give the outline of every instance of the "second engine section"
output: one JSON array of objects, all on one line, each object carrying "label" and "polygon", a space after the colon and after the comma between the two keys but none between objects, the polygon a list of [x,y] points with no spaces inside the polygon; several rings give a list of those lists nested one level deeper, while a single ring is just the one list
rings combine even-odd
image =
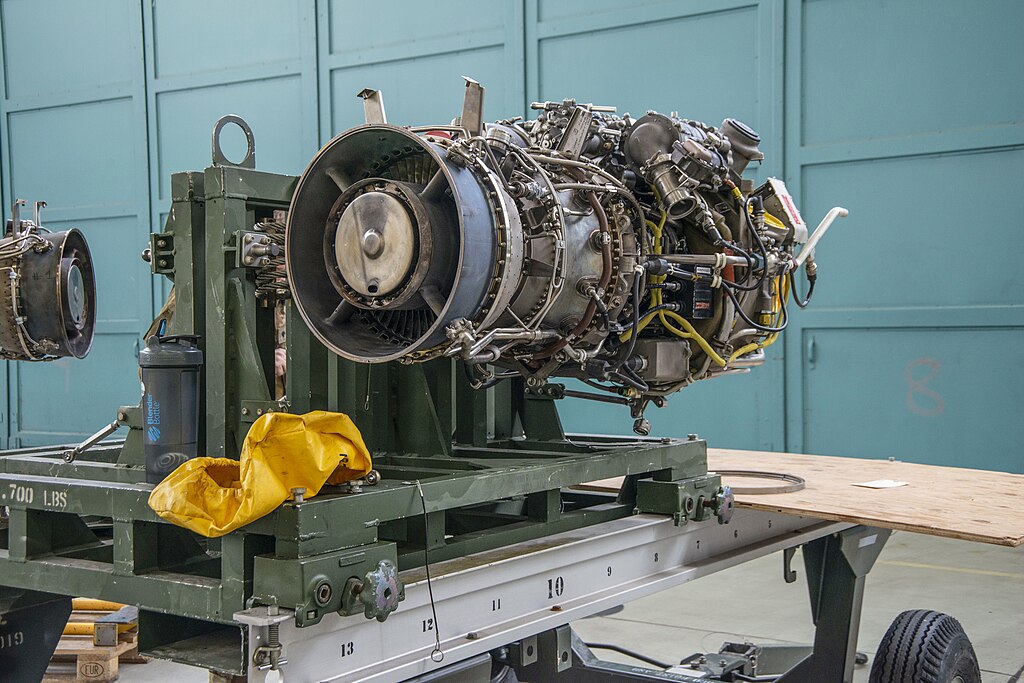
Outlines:
[{"label": "second engine section", "polygon": [[539,118],[482,123],[482,88],[470,80],[462,116],[452,125],[406,128],[385,124],[377,91],[365,91],[369,123],[340,134],[318,153],[300,179],[289,212],[286,236],[287,273],[296,306],[315,335],[337,354],[357,362],[420,361],[445,356],[464,360],[477,387],[520,375],[535,391],[544,391],[549,376],[573,376],[604,392],[603,399],[630,404],[640,433],[647,429],[643,409],[694,381],[763,362],[763,350],[785,328],[794,272],[805,259],[811,287],[816,275],[810,249],[796,255],[809,233],[783,182],[772,179],[756,189],[741,177],[749,162],[762,159],[756,132],[732,118],[717,126],[651,112],[638,119],[574,101],[535,103]]},{"label": "second engine section", "polygon": [[91,347],[96,323],[96,297],[92,258],[84,236],[76,229],[54,232],[40,226],[39,213],[45,202],[36,202],[34,220],[21,220],[18,208],[26,203],[19,199],[12,206],[12,218],[6,222],[4,232],[0,239],[0,358],[23,361],[47,361],[65,357],[85,358]]}]

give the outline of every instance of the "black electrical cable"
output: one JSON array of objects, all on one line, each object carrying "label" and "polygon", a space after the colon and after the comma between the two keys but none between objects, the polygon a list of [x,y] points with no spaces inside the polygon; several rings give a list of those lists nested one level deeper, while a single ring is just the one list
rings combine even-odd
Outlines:
[{"label": "black electrical cable", "polygon": [[[679,303],[665,303],[652,307],[640,315],[640,320],[650,315],[662,311],[679,311]],[[629,325],[623,328],[622,333],[635,328],[638,323],[632,321]],[[683,272],[689,275],[688,271],[681,271]]]},{"label": "black electrical cable", "polygon": [[679,303],[665,303],[653,307],[644,312],[640,317],[644,318],[654,313],[661,311],[679,311]]},{"label": "black electrical cable", "polygon": [[650,388],[648,384],[637,372],[627,365],[623,365],[619,370],[617,374],[621,377],[627,376],[633,380],[633,386],[643,393],[647,392]]},{"label": "black electrical cable", "polygon": [[[633,304],[632,307],[632,316],[633,320],[629,329],[636,330],[639,328],[639,324],[641,317],[639,312],[641,292],[641,279],[646,275],[646,271],[635,273],[632,285]],[[624,352],[620,353],[615,369],[619,368],[632,356],[635,349],[638,333],[631,333],[629,340],[624,348]]]},{"label": "black electrical cable", "polygon": [[609,387],[598,383],[592,379],[586,378],[582,380],[582,381],[589,386],[604,391],[611,393],[618,393],[619,389],[616,387]]},{"label": "black electrical cable", "polygon": [[[768,260],[767,250],[758,232],[751,219],[748,209],[750,197],[743,203],[742,214],[746,221],[762,259],[760,278],[756,284],[749,286],[744,285],[749,279],[751,268],[749,266],[742,282],[734,282],[730,284],[737,289],[745,291],[752,291],[760,288],[763,284],[767,276]],[[754,258],[733,243],[725,243],[728,247],[738,251],[750,264]]]},{"label": "black electrical cable", "polygon": [[778,328],[762,325],[751,320],[743,310],[731,288],[731,283],[723,282],[722,288],[732,301],[736,311],[745,322],[756,329],[764,332],[773,333],[780,332],[786,329],[788,322],[788,314],[785,300],[780,296],[782,318],[784,322]]},{"label": "black electrical cable", "polygon": [[596,306],[597,312],[601,317],[603,324],[603,328],[598,328],[601,330],[610,332],[611,328],[611,323],[607,307],[603,300],[597,294],[596,290],[591,289],[591,297]]},{"label": "black electrical cable", "polygon": [[585,645],[590,649],[612,651],[662,669],[671,669],[674,665],[666,663],[618,645],[603,643],[592,643],[586,642]]},{"label": "black electrical cable", "polygon": [[642,380],[635,379],[624,373],[623,371],[629,369],[624,366],[619,370],[611,373],[611,375],[623,383],[635,389],[639,392],[644,393],[649,390],[649,386]]},{"label": "black electrical cable", "polygon": [[797,291],[796,284],[796,278],[791,273],[790,278],[794,300],[798,307],[802,309],[807,307],[809,304],[813,295],[816,281],[816,274],[814,277],[808,276],[808,280],[809,286],[806,298],[802,299]]}]

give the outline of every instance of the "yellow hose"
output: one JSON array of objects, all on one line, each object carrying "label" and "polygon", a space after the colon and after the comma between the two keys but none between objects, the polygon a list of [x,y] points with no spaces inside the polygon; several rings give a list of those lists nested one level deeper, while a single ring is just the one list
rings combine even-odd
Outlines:
[{"label": "yellow hose", "polygon": [[[781,313],[781,306],[782,302],[789,294],[790,289],[789,284],[789,280],[787,276],[783,276],[775,279],[775,291],[773,295],[773,314],[772,327],[778,327],[780,323],[779,317]],[[761,340],[749,343],[738,349],[728,358],[730,363],[744,355],[756,350],[766,348],[772,344],[777,340],[779,333],[771,333]]]},{"label": "yellow hose", "polygon": [[[665,329],[676,336],[681,338],[695,341],[706,354],[717,364],[724,367],[726,362],[695,329],[687,320],[673,311],[658,311],[644,316],[637,326],[636,333],[639,334],[656,316]],[[663,209],[658,225],[646,219],[647,226],[653,230],[653,249],[655,257],[661,254],[661,234],[667,219],[667,214]],[[650,303],[652,308],[662,304],[662,289],[652,288],[650,294]],[[659,284],[665,281],[666,276],[652,276],[649,281],[653,284]],[[621,341],[628,341],[634,330],[629,330],[619,337]],[[669,317],[683,327],[685,331],[677,328],[669,322]]]},{"label": "yellow hose", "polygon": [[101,600],[84,598],[73,598],[73,610],[80,611],[107,611],[111,612],[118,611],[126,605],[114,602]]},{"label": "yellow hose", "polygon": [[[63,629],[63,635],[74,636],[93,636],[95,632],[95,622],[68,622]],[[117,624],[117,629],[118,633],[123,633],[135,628],[135,624],[126,623],[124,624]]]}]

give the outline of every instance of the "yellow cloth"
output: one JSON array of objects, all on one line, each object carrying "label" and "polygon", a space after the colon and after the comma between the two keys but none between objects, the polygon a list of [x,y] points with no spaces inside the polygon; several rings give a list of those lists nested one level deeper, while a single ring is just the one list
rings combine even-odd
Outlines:
[{"label": "yellow cloth", "polygon": [[246,436],[239,459],[202,457],[186,461],[155,487],[149,498],[149,506],[164,519],[208,537],[222,536],[269,513],[291,497],[293,488],[306,488],[305,497],[310,498],[317,494],[325,483],[337,484],[361,478],[372,469],[371,458],[358,429],[346,414],[315,411],[303,415],[268,413],[256,420]]}]

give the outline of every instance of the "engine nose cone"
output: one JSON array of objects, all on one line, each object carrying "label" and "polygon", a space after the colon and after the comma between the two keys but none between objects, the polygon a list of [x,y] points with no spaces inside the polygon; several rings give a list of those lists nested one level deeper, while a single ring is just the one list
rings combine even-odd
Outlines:
[{"label": "engine nose cone", "polygon": [[402,201],[387,192],[369,191],[355,198],[344,211],[338,222],[335,243],[335,256],[341,276],[355,290],[365,296],[371,297],[387,295],[397,290],[406,280],[415,262],[417,231],[413,218]]},{"label": "engine nose cone", "polygon": [[73,264],[68,270],[67,283],[66,282],[68,305],[71,321],[77,329],[81,329],[84,323],[86,302],[85,287],[81,270],[77,264]]}]

